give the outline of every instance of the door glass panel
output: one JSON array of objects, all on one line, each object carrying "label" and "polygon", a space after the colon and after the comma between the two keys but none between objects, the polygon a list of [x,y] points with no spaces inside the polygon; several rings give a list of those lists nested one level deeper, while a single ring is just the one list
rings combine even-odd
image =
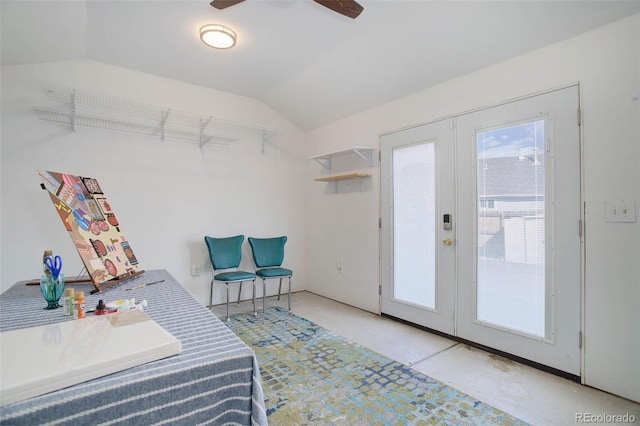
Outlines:
[{"label": "door glass panel", "polygon": [[435,230],[435,147],[433,142],[400,148],[395,148],[392,153],[393,181],[393,221],[394,233],[393,254],[393,297],[397,300],[430,308],[435,310]]},{"label": "door glass panel", "polygon": [[477,171],[477,257],[476,320],[531,335],[545,337],[545,297],[546,291],[545,268],[545,173],[544,154],[545,150],[544,119],[476,133]]}]

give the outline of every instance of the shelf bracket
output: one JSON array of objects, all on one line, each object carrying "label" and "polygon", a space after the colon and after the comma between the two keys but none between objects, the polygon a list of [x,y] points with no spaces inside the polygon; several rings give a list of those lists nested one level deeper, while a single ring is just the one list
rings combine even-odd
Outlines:
[{"label": "shelf bracket", "polygon": [[210,142],[213,138],[212,136],[201,136],[201,138],[199,144],[200,149],[202,149],[206,144]]},{"label": "shelf bracket", "polygon": [[329,158],[323,160],[323,159],[318,158],[314,158],[314,160],[318,162],[321,166],[330,171],[331,171],[331,159]]},{"label": "shelf bracket", "polygon": [[211,136],[205,136],[204,131],[211,121],[213,117],[209,117],[208,119],[204,121],[200,118],[199,140],[199,146],[201,150],[205,144],[206,145],[212,138]]},{"label": "shelf bracket", "polygon": [[373,167],[373,151],[371,150],[367,150],[368,154],[369,155],[365,155],[357,148],[352,148],[353,152],[365,161],[370,166],[368,167]]},{"label": "shelf bracket", "polygon": [[261,153],[263,154],[265,153],[265,149],[266,143],[271,142],[271,138],[277,135],[279,130],[275,129],[269,130],[265,128],[262,128],[261,143]]},{"label": "shelf bracket", "polygon": [[169,109],[164,109],[161,114],[160,129],[161,133],[160,138],[161,136],[161,141],[164,142],[165,140],[165,126],[171,110]]},{"label": "shelf bracket", "polygon": [[71,111],[70,122],[70,126],[72,131],[75,131],[76,108],[75,95],[75,90],[72,90],[70,94],[70,105]]}]

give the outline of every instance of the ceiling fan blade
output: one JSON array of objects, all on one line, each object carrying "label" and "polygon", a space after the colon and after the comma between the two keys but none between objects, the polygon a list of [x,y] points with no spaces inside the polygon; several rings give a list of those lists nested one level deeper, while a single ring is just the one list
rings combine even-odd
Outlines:
[{"label": "ceiling fan blade", "polygon": [[314,0],[315,2],[324,6],[336,12],[351,18],[355,19],[363,11],[363,7],[354,0]]},{"label": "ceiling fan blade", "polygon": [[242,2],[245,0],[214,0],[210,2],[210,5],[215,8],[221,10],[237,4]]}]

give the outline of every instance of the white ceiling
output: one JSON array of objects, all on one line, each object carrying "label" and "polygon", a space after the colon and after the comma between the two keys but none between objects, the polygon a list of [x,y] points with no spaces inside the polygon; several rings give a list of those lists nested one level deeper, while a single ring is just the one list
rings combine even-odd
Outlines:
[{"label": "white ceiling", "polygon": [[[211,7],[207,0],[67,1],[1,1],[1,65],[11,65],[81,59],[89,59],[254,98],[262,101],[303,129],[311,129],[535,49],[570,37],[640,11],[640,1],[508,1],[358,0],[365,10],[355,21],[331,11],[310,0],[250,0],[221,11]],[[199,40],[198,29],[206,23],[219,23],[233,28],[238,33],[238,43],[232,50],[218,50],[207,47]]]}]

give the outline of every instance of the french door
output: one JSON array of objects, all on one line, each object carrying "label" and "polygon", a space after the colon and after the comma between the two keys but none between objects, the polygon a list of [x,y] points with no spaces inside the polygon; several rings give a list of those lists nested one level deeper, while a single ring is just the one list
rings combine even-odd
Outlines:
[{"label": "french door", "polygon": [[[449,334],[455,334],[455,230],[453,223],[455,205],[454,182],[454,120],[450,119],[416,127],[381,137],[381,174],[383,243],[381,248],[382,276],[381,309],[384,313]],[[445,214],[449,224],[444,224]]]},{"label": "french door", "polygon": [[580,164],[577,85],[563,89],[386,135],[381,138],[382,246],[381,309],[383,313],[509,353],[576,375],[580,374],[580,200]]}]

